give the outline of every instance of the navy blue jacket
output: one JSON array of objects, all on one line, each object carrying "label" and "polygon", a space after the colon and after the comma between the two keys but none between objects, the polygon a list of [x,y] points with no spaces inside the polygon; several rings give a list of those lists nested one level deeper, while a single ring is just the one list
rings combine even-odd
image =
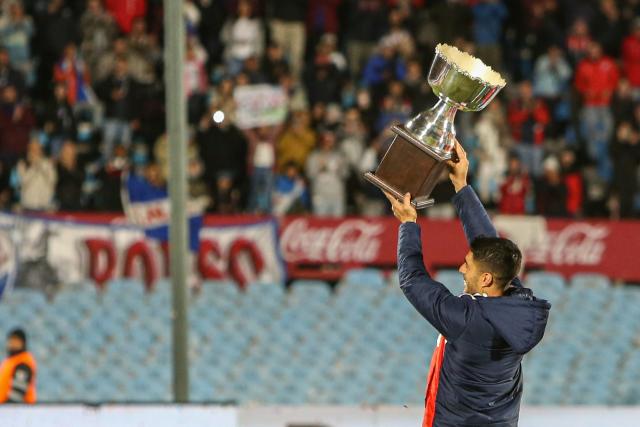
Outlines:
[{"label": "navy blue jacket", "polygon": [[[523,384],[521,360],[543,337],[550,307],[547,301],[535,298],[530,289],[524,288],[518,278],[514,279],[508,291],[502,297],[455,296],[442,284],[432,279],[424,266],[420,230],[416,223],[403,223],[399,229],[398,264],[401,288],[409,301],[446,339],[443,361],[439,368],[439,378],[435,401],[434,427],[465,427],[474,426],[517,427]],[[496,231],[481,203],[469,185],[454,196],[453,201],[469,242],[479,236],[498,236]],[[429,242],[430,246],[439,250],[447,250],[447,242]]]}]

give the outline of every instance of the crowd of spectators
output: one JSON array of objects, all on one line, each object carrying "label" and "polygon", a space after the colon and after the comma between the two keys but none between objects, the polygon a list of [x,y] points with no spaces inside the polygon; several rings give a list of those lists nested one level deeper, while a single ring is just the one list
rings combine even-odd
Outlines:
[{"label": "crowd of spectators", "polygon": [[[636,218],[640,211],[639,175],[640,153],[640,0],[183,0],[187,31],[183,83],[187,98],[189,131],[188,170],[191,196],[208,198],[207,211],[225,214],[244,212],[279,215],[308,212],[331,216],[384,214],[388,206],[379,190],[362,179],[362,172],[374,170],[394,137],[387,129],[436,103],[426,79],[436,43],[447,42],[477,56],[502,73],[509,84],[482,113],[457,113],[456,130],[471,159],[471,181],[485,204],[500,214],[539,214],[552,217]],[[168,159],[164,130],[163,19],[162,0],[2,0],[0,10],[0,208],[37,211],[122,211],[121,180],[123,173],[144,173],[151,166],[167,179]],[[237,104],[233,94],[238,87],[265,83],[282,88],[287,98],[287,119],[281,124],[247,129],[236,127]],[[452,190],[444,176],[433,195],[445,207]],[[434,215],[444,210],[430,209],[425,212]]]}]

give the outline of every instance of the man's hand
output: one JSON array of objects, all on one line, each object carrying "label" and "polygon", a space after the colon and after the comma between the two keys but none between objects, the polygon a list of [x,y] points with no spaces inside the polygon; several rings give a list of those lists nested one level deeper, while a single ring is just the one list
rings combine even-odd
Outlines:
[{"label": "man's hand", "polygon": [[469,162],[465,151],[459,142],[456,139],[455,152],[457,156],[457,162],[456,159],[447,161],[449,169],[449,177],[457,194],[458,192],[467,185],[467,175],[469,166]]},{"label": "man's hand", "polygon": [[396,218],[403,223],[408,222],[416,222],[417,216],[417,212],[415,208],[411,205],[410,200],[410,194],[408,193],[405,194],[402,203],[398,200],[392,195],[384,191],[385,196],[387,197],[390,202],[392,206],[392,210]]}]

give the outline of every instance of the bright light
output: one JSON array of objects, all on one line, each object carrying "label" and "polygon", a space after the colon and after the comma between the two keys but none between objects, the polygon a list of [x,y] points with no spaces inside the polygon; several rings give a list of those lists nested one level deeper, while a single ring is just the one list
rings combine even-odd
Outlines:
[{"label": "bright light", "polygon": [[213,120],[215,123],[219,123],[223,122],[225,116],[223,112],[219,110],[213,114]]}]

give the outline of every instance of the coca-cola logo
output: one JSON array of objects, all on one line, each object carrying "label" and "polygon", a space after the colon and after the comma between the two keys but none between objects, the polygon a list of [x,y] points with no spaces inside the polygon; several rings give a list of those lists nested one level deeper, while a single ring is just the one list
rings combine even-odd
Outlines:
[{"label": "coca-cola logo", "polygon": [[306,261],[329,262],[340,262],[345,263],[354,262],[363,263],[375,261],[378,256],[381,244],[381,235],[384,231],[384,226],[379,223],[373,223],[360,219],[348,219],[335,224],[312,225],[305,217],[294,220],[286,226],[281,236],[281,248],[284,259],[288,262]]},{"label": "coca-cola logo", "polygon": [[529,261],[540,263],[550,263],[558,265],[597,265],[601,263],[606,247],[606,237],[610,234],[607,225],[594,225],[587,223],[574,223],[555,231],[546,230],[546,235],[538,245],[525,247],[526,254]]}]

